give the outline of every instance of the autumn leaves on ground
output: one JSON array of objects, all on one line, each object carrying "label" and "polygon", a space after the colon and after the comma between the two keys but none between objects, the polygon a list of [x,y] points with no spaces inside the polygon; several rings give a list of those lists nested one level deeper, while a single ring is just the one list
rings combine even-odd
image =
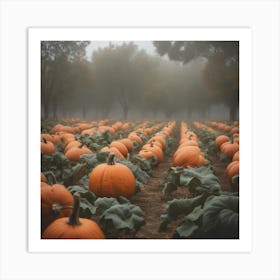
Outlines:
[{"label": "autumn leaves on ground", "polygon": [[239,238],[239,133],[238,122],[188,121],[123,121],[108,119],[87,121],[71,118],[58,121],[50,120],[42,121],[41,146],[41,235],[42,239],[57,239],[61,238],[74,239],[126,238],[149,239],[184,238]]}]

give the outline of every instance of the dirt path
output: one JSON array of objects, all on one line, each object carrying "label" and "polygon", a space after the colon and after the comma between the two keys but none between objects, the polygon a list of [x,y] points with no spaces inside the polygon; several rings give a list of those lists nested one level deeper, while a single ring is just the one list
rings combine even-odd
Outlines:
[{"label": "dirt path", "polygon": [[158,231],[161,221],[160,216],[166,212],[165,206],[166,202],[175,198],[186,198],[188,193],[186,188],[180,188],[171,194],[167,196],[163,196],[162,191],[162,187],[160,187],[160,183],[163,179],[165,175],[164,174],[172,164],[172,156],[174,152],[178,146],[178,135],[175,135],[176,142],[174,141],[169,154],[165,156],[164,161],[157,166],[158,167],[153,168],[152,175],[149,179],[147,183],[142,187],[140,192],[135,195],[131,200],[131,202],[137,205],[141,208],[145,215],[145,225],[142,226],[136,234],[135,238],[146,239],[163,239],[172,238],[173,233],[176,226],[176,224],[172,225],[172,222],[168,227],[167,231],[161,232]]},{"label": "dirt path", "polygon": [[[163,232],[159,232],[159,228],[161,221],[160,216],[166,212],[165,206],[166,202],[175,198],[181,199],[185,198],[189,195],[187,188],[183,187],[180,187],[169,195],[163,196],[162,191],[162,187],[160,187],[160,183],[163,179],[168,168],[172,166],[172,157],[178,146],[179,138],[178,129],[177,132],[174,136],[176,140],[174,142],[168,155],[165,157],[163,162],[153,169],[152,174],[148,181],[135,196],[132,197],[131,202],[139,206],[145,214],[145,224],[139,230],[133,238],[146,239],[171,239],[176,227],[178,226],[179,220],[175,220],[169,223],[167,230]],[[222,190],[233,191],[226,175],[225,170],[227,163],[220,161],[218,156],[209,158],[213,165],[214,173],[219,179]]]}]

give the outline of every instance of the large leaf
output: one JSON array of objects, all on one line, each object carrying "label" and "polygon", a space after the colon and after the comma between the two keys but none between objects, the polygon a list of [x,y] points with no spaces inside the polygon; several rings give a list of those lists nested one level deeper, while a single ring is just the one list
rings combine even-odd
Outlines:
[{"label": "large leaf", "polygon": [[239,238],[239,197],[231,195],[222,195],[218,196],[209,197],[206,201],[204,207],[204,214],[202,222],[202,227],[201,232],[208,233],[212,236],[223,238]]},{"label": "large leaf", "polygon": [[64,181],[65,186],[74,185],[78,183],[80,179],[89,173],[90,169],[86,163],[78,163],[72,167],[71,173],[67,176],[65,176]]},{"label": "large leaf", "polygon": [[123,229],[136,230],[140,228],[145,222],[144,221],[144,217],[143,213],[140,208],[141,207],[128,203],[124,204],[118,204],[114,205],[105,211],[103,213],[100,218],[100,222],[102,223],[111,224],[112,224],[115,229]]},{"label": "large leaf", "polygon": [[196,192],[200,193],[207,192],[212,193],[216,192],[220,190],[220,186],[219,179],[215,176],[210,168],[206,167],[200,167],[198,168],[188,168],[184,169],[184,171],[180,176],[180,184],[183,185],[188,186],[190,191],[192,192]]},{"label": "large leaf", "polygon": [[95,205],[97,209],[97,214],[101,216],[102,216],[105,211],[111,207],[115,205],[118,205],[119,203],[117,199],[112,197],[108,198],[106,197],[102,197],[97,199],[94,204]]},{"label": "large leaf", "polygon": [[89,168],[93,169],[93,168],[102,163],[105,163],[107,161],[108,153],[109,152],[100,152],[102,153],[85,154],[80,156],[80,158],[84,160]]},{"label": "large leaf", "polygon": [[99,217],[100,222],[103,228],[107,231],[126,229],[136,231],[140,226],[144,224],[144,215],[140,207],[130,203],[128,199],[124,197],[112,198],[103,197],[96,200],[94,204],[97,209],[96,212]]},{"label": "large leaf", "polygon": [[193,211],[194,208],[199,205],[205,200],[205,196],[203,194],[193,198],[181,199],[175,199],[171,201],[167,202],[167,212],[169,216],[174,218],[178,216],[183,214],[186,215]]},{"label": "large leaf", "polygon": [[137,155],[132,156],[130,159],[131,162],[139,167],[144,171],[148,173],[151,172],[151,162],[149,161],[137,154]]},{"label": "large leaf", "polygon": [[195,207],[191,213],[187,215],[187,219],[194,222],[200,219],[200,218],[204,213],[204,211],[201,205],[200,205],[196,207]]},{"label": "large leaf", "polygon": [[147,183],[148,180],[150,176],[138,166],[129,161],[125,160],[122,160],[118,158],[115,158],[115,162],[117,162],[123,164],[129,168],[132,172],[137,180],[144,184]]},{"label": "large leaf", "polygon": [[175,231],[174,238],[187,238],[191,236],[199,227],[199,226],[195,224],[195,223],[187,219],[181,224],[181,225],[177,227]]},{"label": "large leaf", "polygon": [[77,192],[80,194],[81,200],[80,205],[81,209],[80,214],[81,217],[89,218],[96,213],[96,208],[94,205],[95,202],[97,198],[94,193],[88,190],[87,188],[76,185],[75,185],[67,187],[69,188],[67,189],[73,194]]}]

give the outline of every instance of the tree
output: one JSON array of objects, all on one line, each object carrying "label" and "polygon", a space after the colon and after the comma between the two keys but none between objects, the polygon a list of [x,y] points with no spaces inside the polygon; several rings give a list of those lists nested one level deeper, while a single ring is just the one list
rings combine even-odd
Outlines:
[{"label": "tree", "polygon": [[58,96],[62,91],[58,88],[62,89],[65,84],[65,79],[63,82],[62,76],[66,77],[67,73],[65,72],[71,62],[72,63],[75,59],[85,57],[85,49],[90,42],[86,41],[42,41],[41,46],[41,103],[43,110],[44,115],[43,118],[49,118],[50,108],[52,106],[56,115],[57,105]]},{"label": "tree", "polygon": [[129,110],[134,106],[140,107],[139,105],[142,101],[142,95],[146,88],[153,78],[156,65],[156,61],[152,59],[143,51],[139,51],[136,45],[132,43],[124,43],[118,46],[111,44],[107,47],[95,51],[92,56],[92,63],[96,84],[96,91],[99,93],[96,101],[101,105],[99,106],[105,110],[112,107],[115,102],[121,106],[123,117],[123,119],[127,119]]},{"label": "tree", "polygon": [[[231,121],[235,119],[239,102],[239,89],[238,85],[239,75],[239,41],[159,41],[152,42],[157,50],[157,51],[161,56],[168,55],[169,59],[179,61],[185,64],[199,57],[205,57],[207,61],[203,75],[203,81],[205,81],[205,85],[210,98],[214,101],[226,103],[230,111],[230,119]],[[215,79],[211,78],[215,75]]]}]

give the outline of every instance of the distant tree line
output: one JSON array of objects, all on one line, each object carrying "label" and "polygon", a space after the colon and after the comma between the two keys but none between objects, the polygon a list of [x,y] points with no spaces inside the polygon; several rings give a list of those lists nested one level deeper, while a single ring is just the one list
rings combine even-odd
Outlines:
[{"label": "distant tree line", "polygon": [[[121,109],[123,119],[127,119],[134,110],[140,112],[144,115],[150,112],[154,118],[160,113],[169,118],[181,112],[185,112],[190,118],[194,111],[205,115],[211,104],[225,104],[229,109],[229,120],[236,119],[239,102],[239,49],[238,42],[182,42],[170,41],[153,42],[159,56],[152,56],[141,50],[132,42],[119,45],[110,44],[106,47],[93,52],[90,61],[86,59],[86,49],[90,41],[41,41],[41,97],[42,119],[55,118],[62,116],[70,116],[78,112],[83,119],[93,115],[106,119],[117,108]],[[160,57],[166,55],[169,59]]]}]

